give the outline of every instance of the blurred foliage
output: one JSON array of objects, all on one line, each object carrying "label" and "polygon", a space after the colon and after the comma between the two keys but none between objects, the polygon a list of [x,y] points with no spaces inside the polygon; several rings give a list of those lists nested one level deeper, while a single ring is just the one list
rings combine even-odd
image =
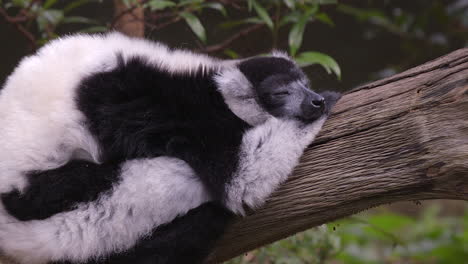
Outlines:
[{"label": "blurred foliage", "polygon": [[[454,42],[466,42],[457,46],[468,44],[468,2],[463,0],[412,1],[410,5],[403,0],[366,1],[310,0],[132,0],[120,0],[128,9],[119,14],[114,14],[114,19],[104,20],[92,17],[84,11],[88,5],[95,9],[100,7],[110,7],[111,0],[0,0],[0,13],[6,21],[14,25],[29,41],[33,49],[66,32],[65,28],[72,24],[74,31],[87,32],[102,32],[114,28],[119,17],[137,8],[145,9],[145,20],[140,22],[145,24],[147,31],[152,33],[174,24],[184,23],[190,28],[198,42],[199,50],[203,52],[223,54],[228,57],[237,58],[241,56],[231,44],[238,39],[253,37],[257,31],[268,32],[271,38],[269,49],[284,48],[304,67],[315,65],[323,66],[327,73],[336,75],[337,79],[341,79],[341,66],[329,55],[304,48],[304,40],[307,29],[321,24],[332,29],[336,26],[336,16],[343,15],[351,17],[365,28],[363,37],[370,40],[386,32],[402,38],[400,44],[407,55],[405,61],[383,69],[376,73],[376,78],[381,78],[412,66],[415,61],[419,62],[415,50],[430,46],[430,49],[445,48]],[[207,30],[205,15],[216,11],[220,16],[218,28],[229,36],[223,41],[219,41],[214,35],[220,31]]]},{"label": "blurred foliage", "polygon": [[[300,58],[302,65],[307,66],[315,64],[321,65],[330,73],[335,73],[339,79],[341,72],[339,67],[334,59],[324,54],[317,52],[297,53],[301,47],[305,29],[308,24],[315,21],[333,25],[332,19],[319,8],[324,5],[337,4],[337,0],[303,0],[299,1],[289,0],[256,0],[234,1],[186,0],[173,1],[159,0],[122,0],[130,12],[133,8],[144,8],[147,12],[156,13],[167,16],[170,20],[164,22],[184,20],[203,45],[207,44],[208,38],[205,28],[199,17],[207,8],[219,11],[226,19],[222,26],[236,31],[237,26],[249,24],[265,25],[274,37],[272,47],[276,47],[278,31],[283,27],[289,27],[289,52],[291,56]],[[1,7],[5,10],[17,14],[9,18],[21,18],[21,22],[25,22],[25,28],[33,28],[38,35],[34,45],[42,45],[47,41],[57,37],[56,28],[68,23],[77,23],[82,24],[81,32],[96,32],[105,31],[113,27],[115,21],[108,23],[102,23],[82,15],[70,15],[71,11],[83,5],[91,3],[102,3],[102,0],[83,0],[65,1],[49,0],[42,1],[28,0],[0,1]],[[244,8],[249,17],[236,21],[229,19],[229,10],[235,8],[240,9]],[[232,57],[238,57],[237,53],[226,46],[222,48],[226,54]],[[148,26],[153,26],[148,21]],[[152,28],[158,28],[157,24]]]},{"label": "blurred foliage", "polygon": [[[388,33],[398,38],[401,52],[407,56],[406,58],[376,74],[375,78],[379,79],[414,66],[422,62],[428,58],[419,58],[422,56],[427,57],[427,53],[421,52],[422,50],[441,55],[457,48],[468,46],[468,1],[464,0],[413,1],[395,0],[384,0],[384,1],[344,1],[337,7],[337,11],[352,17],[358,21],[359,25],[366,26],[363,35],[364,39],[373,40],[380,37],[384,33]],[[353,2],[354,5],[347,4]]]},{"label": "blurred foliage", "polygon": [[420,216],[414,218],[388,211],[369,214],[361,214],[314,228],[247,254],[227,262],[227,264],[317,264],[322,263],[345,264],[380,264],[384,263],[393,264],[399,263],[414,264],[462,264],[468,262],[468,209],[462,217],[440,217],[440,207],[436,205],[425,209]]},{"label": "blurred foliage", "polygon": [[[41,45],[45,43],[49,40],[58,37],[56,30],[59,26],[72,23],[83,24],[82,32],[98,32],[108,30],[99,21],[82,16],[70,15],[74,10],[93,1],[94,0],[82,0],[66,1],[66,2],[55,0],[36,1],[34,0],[6,0],[0,1],[0,5],[4,10],[13,12],[16,16],[10,17],[20,22],[24,23],[24,28],[31,30],[38,35],[35,37],[36,45]],[[60,7],[58,4],[60,1]]]}]

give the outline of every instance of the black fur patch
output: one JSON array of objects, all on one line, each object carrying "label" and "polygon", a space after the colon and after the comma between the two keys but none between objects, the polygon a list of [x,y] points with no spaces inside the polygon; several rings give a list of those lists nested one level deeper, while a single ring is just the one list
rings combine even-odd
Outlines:
[{"label": "black fur patch", "polygon": [[239,64],[239,69],[255,87],[259,87],[262,81],[263,81],[268,77],[276,75],[281,75],[286,74],[291,80],[304,78],[303,74],[300,70],[293,62],[288,60],[284,58],[274,57],[255,57],[244,61]]},{"label": "black fur patch", "polygon": [[[224,232],[225,229],[234,217],[229,211],[221,206],[214,203],[206,203],[198,207],[189,211],[186,215],[177,218],[168,224],[158,227],[152,234],[138,242],[136,246],[130,250],[122,253],[115,254],[105,259],[95,260],[91,260],[83,264],[170,264],[185,264],[183,263],[197,264],[202,263],[204,259],[208,256],[212,247]],[[72,262],[56,262],[52,264],[76,264]]]},{"label": "black fur patch", "polygon": [[57,213],[72,209],[77,203],[95,200],[99,194],[111,188],[113,183],[118,182],[120,171],[119,165],[109,163],[109,164],[100,165],[85,161],[72,161],[61,167],[53,170],[38,172],[32,172],[28,174],[29,184],[26,190],[22,193],[16,190],[12,192],[1,195],[5,208],[11,215],[22,221],[47,218]]},{"label": "black fur patch", "polygon": [[117,68],[111,71],[96,74],[83,81],[78,91],[77,101],[79,109],[85,114],[90,131],[97,139],[103,152],[102,161],[106,162],[145,157],[156,157],[162,155],[169,155],[185,160],[196,172],[216,197],[222,199],[224,186],[237,166],[239,148],[243,133],[250,126],[231,112],[217,88],[213,79],[214,73],[172,74],[154,67],[141,58],[135,57],[126,62],[121,61]]}]

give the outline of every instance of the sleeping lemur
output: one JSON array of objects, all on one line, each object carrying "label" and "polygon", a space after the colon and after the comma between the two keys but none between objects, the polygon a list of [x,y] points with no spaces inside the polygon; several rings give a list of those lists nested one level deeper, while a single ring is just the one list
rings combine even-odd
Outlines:
[{"label": "sleeping lemur", "polygon": [[281,53],[238,60],[225,61],[181,50],[172,50],[160,44],[127,37],[118,33],[100,35],[75,35],[52,41],[35,54],[22,60],[0,91],[0,147],[0,252],[22,263],[32,264],[53,263],[198,263],[203,260],[234,214],[243,215],[245,208],[257,208],[290,174],[307,146],[312,142],[339,96],[334,92],[315,93],[310,90],[306,76],[289,57]]}]

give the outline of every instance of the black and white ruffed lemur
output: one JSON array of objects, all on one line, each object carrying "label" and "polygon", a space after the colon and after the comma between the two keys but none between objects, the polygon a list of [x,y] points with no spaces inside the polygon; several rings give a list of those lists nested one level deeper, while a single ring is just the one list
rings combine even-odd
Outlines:
[{"label": "black and white ruffed lemur", "polygon": [[221,60],[183,50],[170,49],[163,45],[114,33],[99,35],[74,35],[52,41],[33,55],[25,58],[8,78],[0,93],[0,252],[24,264],[63,263],[200,263],[205,257],[234,214],[244,215],[244,208],[257,208],[290,174],[307,146],[312,142],[340,95],[332,92],[316,93],[310,90],[307,77],[288,56],[280,52],[238,60]]}]

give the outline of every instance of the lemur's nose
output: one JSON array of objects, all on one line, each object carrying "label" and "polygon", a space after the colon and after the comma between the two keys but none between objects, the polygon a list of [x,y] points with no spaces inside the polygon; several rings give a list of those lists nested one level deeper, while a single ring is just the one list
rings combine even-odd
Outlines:
[{"label": "lemur's nose", "polygon": [[325,104],[325,100],[321,95],[315,94],[314,94],[312,99],[311,102],[312,106],[316,108],[323,108]]}]

